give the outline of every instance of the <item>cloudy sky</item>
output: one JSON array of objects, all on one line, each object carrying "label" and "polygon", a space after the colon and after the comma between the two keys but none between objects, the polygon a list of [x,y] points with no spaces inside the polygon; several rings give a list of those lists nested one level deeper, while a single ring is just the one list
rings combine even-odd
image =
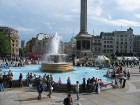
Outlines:
[{"label": "cloudy sky", "polygon": [[[74,36],[79,33],[80,23],[80,0],[0,0],[0,25],[3,26],[7,26],[12,27],[18,30],[19,34],[20,40],[26,40],[26,41],[32,38],[32,37],[36,37],[36,34],[41,33],[55,34],[56,32],[61,36],[62,36],[63,41],[69,41],[72,36]],[[115,30],[124,30],[124,31],[131,27],[134,29],[134,34],[136,35],[140,35],[140,0],[88,0],[88,31],[92,36],[94,31],[94,35],[99,35],[101,31],[106,32],[111,32]]]}]

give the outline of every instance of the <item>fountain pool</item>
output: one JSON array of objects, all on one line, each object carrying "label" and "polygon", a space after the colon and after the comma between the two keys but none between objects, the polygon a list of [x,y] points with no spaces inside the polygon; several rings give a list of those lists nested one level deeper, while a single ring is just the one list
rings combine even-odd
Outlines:
[{"label": "fountain pool", "polygon": [[101,79],[105,81],[105,82],[109,82],[110,80],[111,79],[103,76],[104,75],[105,75],[108,69],[106,68],[100,69],[102,70],[96,70],[99,68],[91,67],[81,67],[73,66],[73,67],[75,71],[60,73],[54,73],[44,72],[40,71],[40,69],[41,65],[26,65],[28,66],[20,67],[10,67],[10,69],[2,69],[2,71],[0,71],[1,73],[8,72],[10,70],[12,70],[14,76],[13,79],[18,79],[20,73],[24,74],[23,75],[23,79],[26,79],[26,76],[28,72],[33,73],[31,74],[36,74],[37,76],[41,75],[42,76],[45,74],[52,74],[53,77],[55,82],[58,82],[59,76],[62,80],[64,84],[65,83],[67,82],[67,78],[70,77],[71,79],[72,84],[75,84],[77,80],[78,81],[81,83],[82,83],[82,79],[85,78],[86,78],[86,80],[89,78],[93,77]]}]

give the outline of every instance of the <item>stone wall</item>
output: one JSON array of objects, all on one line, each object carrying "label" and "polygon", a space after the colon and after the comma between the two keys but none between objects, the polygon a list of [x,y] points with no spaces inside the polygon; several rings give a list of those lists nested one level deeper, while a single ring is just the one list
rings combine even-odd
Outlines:
[{"label": "stone wall", "polygon": [[[71,85],[71,90],[68,91],[67,86],[67,84],[63,84],[57,85],[59,84],[53,84],[53,91],[58,92],[71,92],[75,93],[76,91],[76,86],[75,85]],[[19,87],[19,81],[17,80],[13,80],[12,83],[12,87],[17,88],[15,87]],[[36,88],[36,87],[39,82],[39,80],[32,80],[32,87]],[[23,87],[29,87],[27,85],[27,81],[25,80],[22,81]],[[4,84],[5,88],[8,88],[8,84],[6,81]],[[82,90],[80,87],[80,93]],[[79,86],[81,87],[81,85]],[[45,90],[46,90],[46,89],[45,88]]]},{"label": "stone wall", "polygon": [[[57,85],[59,84],[53,84],[53,91],[58,92],[68,92],[75,93],[76,91],[76,85],[71,85],[71,89],[69,91],[67,88],[67,84],[63,84]],[[29,87],[33,87],[36,89],[36,87],[39,82],[39,80],[35,79],[37,80],[32,80],[31,83],[32,81],[32,85],[30,86]],[[12,87],[17,88],[15,87],[19,87],[19,81],[17,80],[13,80],[12,83]],[[22,81],[23,87],[28,87],[27,84],[27,81],[25,80]],[[84,92],[83,89],[82,90],[82,86],[80,83],[80,88],[79,92]],[[5,88],[9,87],[8,86],[6,82],[4,85],[5,85]],[[111,85],[111,83],[106,83],[106,86]],[[85,92],[92,92],[88,90],[87,90]],[[44,91],[47,91],[45,88]]]}]

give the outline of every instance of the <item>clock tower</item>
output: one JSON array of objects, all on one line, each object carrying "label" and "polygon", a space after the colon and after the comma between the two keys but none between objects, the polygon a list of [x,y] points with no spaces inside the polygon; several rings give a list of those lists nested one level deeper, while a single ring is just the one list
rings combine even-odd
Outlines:
[{"label": "clock tower", "polygon": [[87,0],[81,0],[81,6],[80,21],[80,30],[79,34],[75,37],[76,41],[76,51],[77,55],[81,55],[81,56],[85,55],[90,54],[92,53],[91,48],[92,41],[93,37],[87,32]]}]

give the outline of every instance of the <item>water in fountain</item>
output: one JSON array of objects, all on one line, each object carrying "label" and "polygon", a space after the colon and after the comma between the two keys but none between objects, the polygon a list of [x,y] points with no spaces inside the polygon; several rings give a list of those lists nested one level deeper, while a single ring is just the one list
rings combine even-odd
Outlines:
[{"label": "water in fountain", "polygon": [[60,46],[60,36],[58,36],[57,32],[55,36],[53,36],[49,37],[48,44],[48,54],[56,55],[60,53],[60,48],[59,50]]},{"label": "water in fountain", "polygon": [[62,54],[62,49],[60,44],[60,40],[61,40],[60,36],[58,36],[57,32],[56,35],[52,36],[50,36],[48,41],[47,48],[46,48],[48,52],[48,54],[46,54],[45,58],[45,62],[48,63],[67,63],[65,62],[66,60],[66,54]]}]

